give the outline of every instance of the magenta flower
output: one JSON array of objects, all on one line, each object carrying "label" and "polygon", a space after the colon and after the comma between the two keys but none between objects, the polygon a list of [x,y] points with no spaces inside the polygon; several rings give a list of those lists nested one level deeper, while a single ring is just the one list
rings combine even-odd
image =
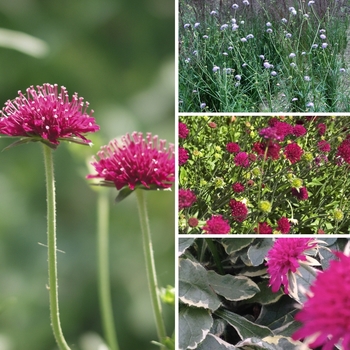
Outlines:
[{"label": "magenta flower", "polygon": [[187,161],[189,157],[188,152],[185,148],[181,147],[179,147],[178,158],[178,162],[180,166],[185,164]]},{"label": "magenta flower", "polygon": [[189,129],[188,129],[186,124],[181,122],[179,122],[179,137],[183,139],[187,138],[187,137],[189,133]]},{"label": "magenta flower", "polygon": [[127,186],[132,190],[139,186],[148,189],[165,189],[170,188],[175,180],[175,164],[174,145],[170,144],[168,149],[166,149],[166,140],[158,140],[158,136],[153,136],[148,132],[145,140],[142,133],[134,132],[131,136],[127,134],[121,138],[121,141],[113,140],[106,146],[102,146],[97,155],[99,159],[98,161],[94,156],[92,164],[95,168],[97,174],[88,175],[87,178],[102,178],[102,185],[109,186],[114,186],[119,190]]},{"label": "magenta flower", "polygon": [[180,209],[191,207],[193,204],[197,199],[197,198],[194,192],[190,190],[186,189],[179,189],[179,199],[178,197],[179,205],[179,210],[182,210]]},{"label": "magenta flower", "polygon": [[237,182],[233,184],[232,187],[233,191],[236,193],[240,193],[244,191],[245,189],[244,185],[242,183],[238,182]]},{"label": "magenta flower", "polygon": [[267,144],[263,142],[255,142],[253,145],[252,150],[258,154],[258,155],[263,157],[265,155],[266,147],[267,147],[266,159],[270,158],[274,160],[278,160],[280,156],[280,148],[281,150],[280,144],[269,141],[268,144]]},{"label": "magenta flower", "polygon": [[277,230],[281,232],[283,234],[289,233],[290,229],[290,224],[288,218],[284,217],[282,217],[277,221],[278,227],[277,225]]},{"label": "magenta flower", "polygon": [[292,144],[288,144],[285,148],[284,153],[287,159],[293,164],[299,161],[303,153],[303,151],[301,147],[297,144],[295,143],[290,143]]},{"label": "magenta flower", "polygon": [[269,223],[265,222],[259,222],[258,224],[258,228],[254,228],[254,231],[260,234],[271,234],[272,232],[272,227],[267,224]]},{"label": "magenta flower", "polygon": [[350,139],[345,139],[338,147],[336,156],[339,157],[347,163],[350,164]]},{"label": "magenta flower", "polygon": [[293,128],[293,135],[297,137],[299,137],[305,135],[307,133],[307,129],[302,125],[295,125]]},{"label": "magenta flower", "polygon": [[237,143],[231,142],[229,142],[226,146],[226,150],[230,153],[238,153],[240,151],[240,147]]},{"label": "magenta flower", "polygon": [[308,299],[304,304],[302,309],[296,314],[295,319],[302,323],[302,327],[291,336],[295,340],[305,338],[304,342],[312,348],[323,346],[322,349],[327,350],[334,349],[335,344],[340,343],[342,349],[350,349],[350,343],[350,276],[349,272],[350,258],[341,252],[335,252],[340,261],[332,260],[328,269],[323,272],[318,274],[316,279],[312,285],[308,294]]},{"label": "magenta flower", "polygon": [[291,193],[292,191],[292,195],[296,197],[299,200],[307,200],[308,198],[308,192],[306,187],[302,187],[298,189],[296,188],[292,188]]},{"label": "magenta flower", "polygon": [[192,217],[188,219],[188,225],[191,227],[197,227],[199,223],[198,219],[194,217]]},{"label": "magenta flower", "polygon": [[62,86],[58,92],[58,85],[43,84],[42,86],[37,86],[36,89],[32,86],[26,90],[26,95],[19,91],[19,96],[12,101],[8,100],[1,112],[0,123],[0,133],[8,136],[24,138],[19,143],[35,141],[41,141],[52,148],[56,148],[62,140],[70,141],[82,144],[91,144],[90,140],[86,139],[83,135],[90,132],[95,132],[99,130],[99,126],[95,124],[95,120],[92,116],[93,110],[87,115],[88,102],[84,102],[82,97],[78,97],[76,92],[70,101],[66,88]]},{"label": "magenta flower", "polygon": [[210,219],[206,221],[206,225],[202,227],[203,231],[208,234],[228,234],[230,231],[230,226],[227,220],[223,220],[222,215],[213,215]]},{"label": "magenta flower", "polygon": [[289,279],[292,273],[296,273],[301,263],[309,261],[305,253],[305,252],[317,246],[317,242],[315,240],[308,238],[280,238],[275,241],[273,246],[269,251],[267,255],[267,261],[266,265],[268,266],[267,271],[270,276],[269,286],[270,285],[273,293],[278,291],[282,284],[284,287],[284,293],[288,294]]},{"label": "magenta flower", "polygon": [[229,203],[229,205],[231,209],[231,213],[233,217],[234,220],[238,222],[242,222],[246,219],[248,214],[248,210],[246,206],[243,202],[237,201],[235,199],[231,199]]},{"label": "magenta flower", "polygon": [[316,127],[320,136],[324,135],[326,131],[326,127],[327,128],[325,124],[323,123],[319,123]]},{"label": "magenta flower", "polygon": [[236,166],[240,166],[245,168],[249,167],[249,157],[247,153],[245,152],[240,152],[235,156],[234,161],[234,162]]},{"label": "magenta flower", "polygon": [[327,153],[330,152],[331,148],[330,144],[326,141],[324,140],[322,140],[318,142],[317,146],[319,150],[319,151]]}]

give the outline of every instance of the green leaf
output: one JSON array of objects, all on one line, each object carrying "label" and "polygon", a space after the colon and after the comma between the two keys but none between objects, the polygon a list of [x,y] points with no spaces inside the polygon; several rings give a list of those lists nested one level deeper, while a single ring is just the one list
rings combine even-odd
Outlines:
[{"label": "green leaf", "polygon": [[231,344],[230,344],[213,334],[209,333],[206,337],[205,339],[198,347],[199,350],[237,350],[237,348]]},{"label": "green leaf", "polygon": [[124,188],[120,190],[116,198],[115,197],[115,202],[118,203],[119,203],[127,197],[134,191],[132,190],[128,187],[124,187]]},{"label": "green leaf", "polygon": [[273,334],[269,328],[257,324],[247,320],[247,319],[237,314],[231,312],[227,310],[220,309],[215,312],[215,315],[219,316],[230,324],[238,333],[241,339],[244,339],[252,337],[258,337],[262,338],[268,336],[272,336]]},{"label": "green leaf", "polygon": [[248,251],[248,257],[252,263],[253,266],[258,266],[263,263],[268,251],[269,251],[273,244],[273,240],[270,238],[267,238],[263,239],[259,239],[255,241],[254,242],[249,248]]},{"label": "green leaf", "polygon": [[[240,348],[252,350],[294,350],[303,344],[299,341],[295,341],[290,338],[281,336],[269,336],[262,339],[254,338],[245,339],[245,340],[235,345]],[[304,348],[307,349],[309,348]]]},{"label": "green leaf", "polygon": [[227,299],[233,301],[237,301],[241,300],[248,299],[254,296],[259,290],[258,286],[250,279],[246,277],[242,276],[238,276],[226,275],[223,276],[218,274],[214,271],[208,271],[208,277],[209,283],[215,292],[223,296]]},{"label": "green leaf", "polygon": [[193,349],[197,348],[197,345],[204,340],[210,329],[213,323],[213,320],[210,311],[200,308],[185,307],[179,311],[179,350]]},{"label": "green leaf", "polygon": [[223,246],[225,250],[228,255],[231,255],[235,253],[248,246],[253,242],[254,238],[236,238],[234,239],[222,239],[221,243]]},{"label": "green leaf", "polygon": [[271,291],[271,287],[269,287],[269,280],[265,280],[260,282],[257,285],[260,290],[253,298],[248,301],[251,303],[257,303],[263,305],[265,305],[277,302],[284,294],[283,291],[279,290],[276,294]]},{"label": "green leaf", "polygon": [[195,239],[193,238],[180,238],[179,241],[178,254],[179,256],[183,254],[187,248],[191,246],[193,243]]},{"label": "green leaf", "polygon": [[209,285],[207,273],[206,269],[201,265],[188,259],[180,259],[179,266],[179,298],[182,302],[192,306],[201,307],[215,311],[221,304],[220,300]]}]

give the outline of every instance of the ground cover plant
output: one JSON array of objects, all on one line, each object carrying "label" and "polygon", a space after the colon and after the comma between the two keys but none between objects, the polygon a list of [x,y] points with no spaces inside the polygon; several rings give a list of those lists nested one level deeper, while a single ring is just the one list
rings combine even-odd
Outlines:
[{"label": "ground cover plant", "polygon": [[303,112],[314,111],[321,112],[350,111],[349,70],[349,16],[350,10],[348,1],[323,0],[307,1],[284,0],[282,1],[238,0],[234,2],[187,0],[180,0],[179,5],[179,112],[229,112],[233,111],[246,112],[281,112]]},{"label": "ground cover plant", "polygon": [[178,159],[179,187],[178,191],[179,207],[179,234],[199,234],[203,233],[220,234],[276,233],[289,234],[346,234],[350,232],[350,141],[350,116],[224,116],[201,116],[191,117],[179,116],[179,154]]},{"label": "ground cover plant", "polygon": [[206,350],[213,349],[245,350],[252,349],[268,350],[291,349],[349,349],[350,344],[349,329],[349,300],[348,296],[350,285],[348,276],[349,256],[349,247],[348,240],[343,238],[325,238],[321,240],[310,238],[230,238],[225,239],[204,238],[179,238],[179,350],[194,349]]}]

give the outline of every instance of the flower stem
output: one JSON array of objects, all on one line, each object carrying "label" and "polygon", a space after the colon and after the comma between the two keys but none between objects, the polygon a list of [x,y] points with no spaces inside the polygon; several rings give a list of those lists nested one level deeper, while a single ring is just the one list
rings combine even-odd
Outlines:
[{"label": "flower stem", "polygon": [[119,350],[113,316],[110,288],[109,267],[109,256],[108,252],[109,244],[109,239],[108,235],[109,229],[109,202],[108,193],[104,188],[100,188],[98,192],[98,201],[97,205],[98,225],[97,235],[98,245],[98,272],[99,276],[98,280],[99,296],[100,307],[102,320],[103,332],[110,350]]},{"label": "flower stem", "polygon": [[165,327],[163,319],[162,314],[161,304],[158,291],[157,278],[155,267],[152,244],[151,235],[149,226],[148,217],[145,198],[144,199],[144,194],[142,189],[135,189],[136,194],[139,212],[140,221],[141,225],[144,251],[148,281],[149,290],[151,295],[152,306],[156,324],[158,337],[160,343],[164,344],[166,338],[166,334]]},{"label": "flower stem", "polygon": [[56,243],[56,210],[55,189],[54,172],[52,152],[52,149],[43,144],[43,148],[45,167],[47,200],[47,235],[48,257],[48,263],[49,285],[48,284],[50,303],[50,310],[51,324],[54,336],[58,345],[61,350],[70,350],[70,349],[66,342],[61,328],[59,316],[58,293],[57,268]]}]

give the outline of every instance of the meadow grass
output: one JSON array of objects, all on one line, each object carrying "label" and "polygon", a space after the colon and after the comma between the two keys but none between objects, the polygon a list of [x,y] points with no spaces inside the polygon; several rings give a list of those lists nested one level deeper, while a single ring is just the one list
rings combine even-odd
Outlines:
[{"label": "meadow grass", "polygon": [[221,2],[208,1],[180,0],[179,29],[179,112],[279,112],[283,111],[294,112],[341,112],[350,110],[350,91],[348,87],[350,78],[349,60],[345,53],[348,45],[349,5],[346,1],[327,1],[317,0],[308,2],[300,1],[250,1],[249,5],[244,5],[248,1],[237,0],[238,9]]}]

